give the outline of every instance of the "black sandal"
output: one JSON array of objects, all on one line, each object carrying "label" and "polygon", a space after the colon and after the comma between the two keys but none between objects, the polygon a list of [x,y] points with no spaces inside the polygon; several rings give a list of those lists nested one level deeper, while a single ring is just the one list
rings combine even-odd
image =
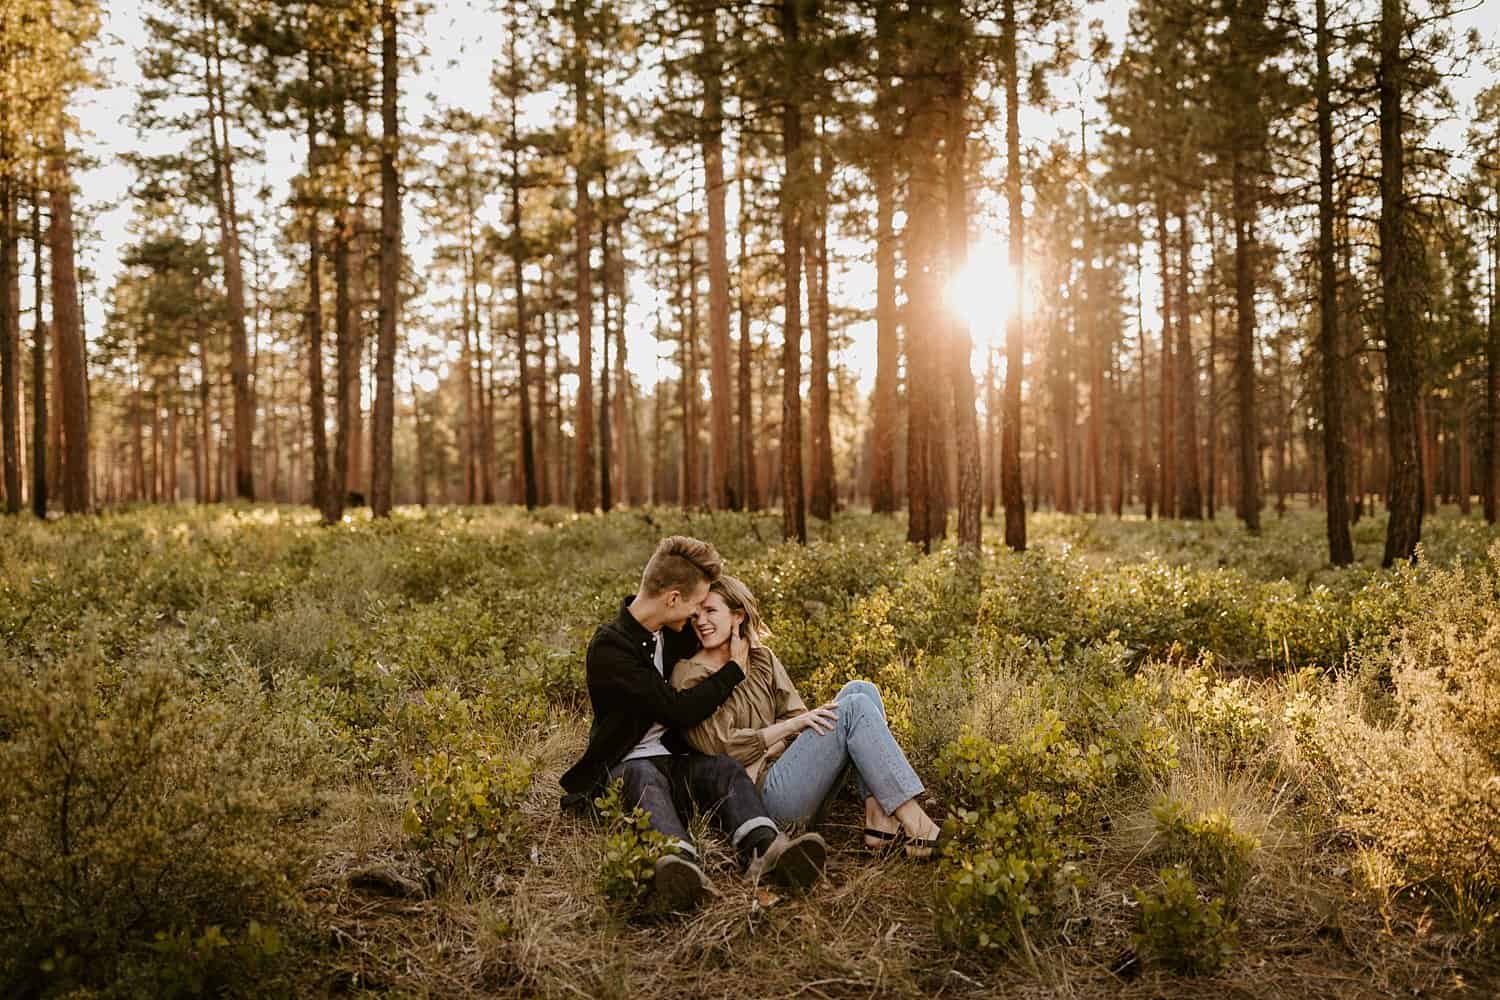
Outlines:
[{"label": "black sandal", "polygon": [[[908,859],[922,861],[935,859],[946,841],[941,832],[937,837],[929,838],[912,837],[902,829],[892,832],[881,831],[866,827],[863,832],[866,837],[882,841],[881,847],[873,847],[866,844],[867,849],[878,854],[892,853],[898,849],[902,849]],[[927,852],[923,854],[913,854],[914,850]]]}]

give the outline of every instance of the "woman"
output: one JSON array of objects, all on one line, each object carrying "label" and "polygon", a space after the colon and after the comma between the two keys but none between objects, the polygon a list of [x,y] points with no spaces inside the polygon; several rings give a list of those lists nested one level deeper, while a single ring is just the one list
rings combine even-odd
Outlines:
[{"label": "woman", "polygon": [[696,614],[695,624],[703,649],[673,669],[672,684],[680,690],[694,686],[724,666],[730,659],[730,637],[736,629],[752,644],[746,676],[715,714],[685,734],[690,745],[704,754],[728,754],[742,763],[760,790],[769,814],[780,825],[809,824],[817,817],[847,768],[852,766],[865,808],[865,844],[875,851],[900,844],[912,858],[932,856],[940,829],[915,799],[925,789],[890,733],[878,688],[866,681],[848,682],[830,704],[809,710],[796,692],[784,667],[762,642],[769,636],[748,587],[734,577],[720,576]]}]

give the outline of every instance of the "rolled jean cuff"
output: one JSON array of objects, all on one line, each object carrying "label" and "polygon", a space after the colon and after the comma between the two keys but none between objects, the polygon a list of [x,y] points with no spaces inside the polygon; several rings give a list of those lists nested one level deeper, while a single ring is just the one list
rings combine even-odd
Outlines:
[{"label": "rolled jean cuff", "polygon": [[777,826],[768,816],[758,816],[747,820],[734,830],[731,836],[731,842],[733,846],[738,847],[742,840],[753,831],[762,827],[770,829],[773,834],[779,832]]},{"label": "rolled jean cuff", "polygon": [[926,790],[920,780],[909,782],[897,781],[893,787],[882,781],[881,794],[873,794],[886,814],[893,814],[897,808],[920,795]]}]

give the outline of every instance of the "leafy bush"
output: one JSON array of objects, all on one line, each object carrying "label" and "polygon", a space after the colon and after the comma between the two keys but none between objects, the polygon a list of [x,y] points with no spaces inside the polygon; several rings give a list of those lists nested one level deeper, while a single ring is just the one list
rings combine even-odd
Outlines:
[{"label": "leafy bush", "polygon": [[1224,900],[1218,899],[1206,902],[1200,897],[1197,885],[1186,869],[1179,866],[1160,871],[1160,886],[1152,891],[1135,890],[1139,913],[1139,926],[1132,938],[1137,952],[1148,961],[1157,962],[1183,975],[1210,975],[1222,970],[1232,958],[1237,945],[1237,922],[1225,913]]},{"label": "leafy bush", "polygon": [[1083,749],[1065,738],[1063,724],[1054,715],[1016,744],[1002,744],[967,735],[950,746],[938,761],[938,774],[951,793],[955,804],[944,831],[951,841],[942,865],[938,887],[939,929],[948,940],[968,948],[1005,950],[1027,942],[1027,926],[1050,923],[1082,881],[1074,858],[1082,850],[1074,835],[1094,789],[1109,767],[1095,748]]},{"label": "leafy bush", "polygon": [[248,921],[256,920],[263,934],[296,914],[294,881],[302,856],[294,823],[319,780],[310,746],[300,744],[294,706],[267,705],[255,676],[241,676],[214,697],[166,667],[108,670],[87,650],[35,677],[11,666],[0,669],[0,685],[10,694],[0,707],[0,815],[6,816],[6,850],[0,853],[0,994],[13,995],[109,983],[128,965],[148,969],[159,963],[158,937],[216,925],[229,935],[249,934]]},{"label": "leafy bush", "polygon": [[1187,870],[1221,892],[1232,911],[1251,874],[1253,854],[1259,846],[1257,838],[1236,830],[1229,817],[1219,811],[1192,816],[1184,805],[1171,799],[1162,799],[1152,809],[1159,841],[1154,854],[1167,862],[1185,865]]},{"label": "leafy bush", "polygon": [[521,831],[520,806],[531,785],[530,766],[504,756],[481,751],[451,755],[442,749],[414,761],[416,783],[410,794],[402,828],[415,846],[428,850],[436,849],[450,861],[468,864],[480,854],[513,849]]},{"label": "leafy bush", "polygon": [[1251,683],[1242,676],[1223,681],[1214,675],[1212,655],[1204,655],[1193,665],[1185,668],[1159,667],[1157,676],[1170,692],[1169,717],[1180,732],[1190,734],[1198,750],[1225,767],[1241,767],[1254,764],[1260,760],[1270,739],[1270,726],[1261,703],[1251,693]]},{"label": "leafy bush", "polygon": [[656,863],[663,857],[678,852],[673,839],[653,830],[649,814],[642,806],[627,810],[622,799],[623,783],[617,780],[610,784],[605,794],[595,799],[599,817],[606,827],[598,883],[601,893],[610,904],[623,911],[634,911],[646,901],[653,884]]}]

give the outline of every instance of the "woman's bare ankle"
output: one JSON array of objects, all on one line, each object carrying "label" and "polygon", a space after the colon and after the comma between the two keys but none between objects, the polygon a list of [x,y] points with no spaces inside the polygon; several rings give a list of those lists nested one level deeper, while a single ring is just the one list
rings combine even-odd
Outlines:
[{"label": "woman's bare ankle", "polygon": [[[865,806],[865,829],[893,835],[902,829],[901,823],[893,816],[886,812],[875,798],[871,797],[866,799]],[[875,847],[888,842],[882,838],[872,837],[867,834],[865,838],[867,846]]]}]

